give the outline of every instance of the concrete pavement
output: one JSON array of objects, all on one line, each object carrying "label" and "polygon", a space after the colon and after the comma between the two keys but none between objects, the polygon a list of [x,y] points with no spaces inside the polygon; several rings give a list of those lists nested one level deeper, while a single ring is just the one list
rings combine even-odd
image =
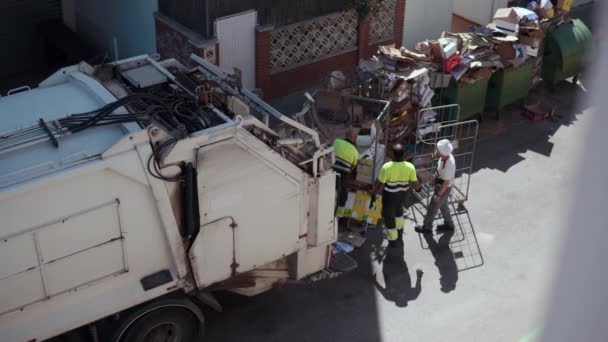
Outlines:
[{"label": "concrete pavement", "polygon": [[[380,341],[439,341],[518,341],[537,332],[542,326],[547,294],[559,265],[555,262],[562,235],[560,225],[571,203],[572,181],[578,167],[591,167],[574,163],[582,148],[590,109],[575,100],[583,99],[583,90],[562,83],[550,98],[556,106],[558,116],[553,120],[533,122],[523,118],[518,106],[502,112],[500,123],[489,117],[482,124],[469,200],[466,204],[469,214],[461,213],[460,228],[447,244],[447,237],[434,236],[433,240],[422,241],[414,231],[412,221],[408,225],[404,250],[391,253],[381,264],[381,233],[373,230],[365,247],[353,253],[360,265],[357,270],[336,279],[324,281],[308,286],[286,286],[252,298],[223,293],[218,297],[224,306],[224,313],[207,313],[207,336],[210,341],[290,341],[294,342],[323,341],[347,342]],[[418,284],[417,268],[424,272]],[[463,271],[465,261],[474,267]],[[422,249],[430,243],[434,250]]]}]

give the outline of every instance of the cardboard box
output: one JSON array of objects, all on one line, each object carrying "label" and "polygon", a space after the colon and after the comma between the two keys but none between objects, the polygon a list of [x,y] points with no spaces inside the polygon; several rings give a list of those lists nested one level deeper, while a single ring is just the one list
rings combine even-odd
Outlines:
[{"label": "cardboard box", "polygon": [[440,37],[439,42],[441,46],[441,55],[444,60],[449,58],[455,54],[458,50],[458,42],[456,39],[452,38],[441,38]]},{"label": "cardboard box", "polygon": [[555,10],[550,0],[540,0],[540,5],[539,9],[541,16],[545,17],[546,18],[553,18],[555,15]]},{"label": "cardboard box", "polygon": [[429,62],[433,60],[433,57],[426,56],[425,54],[421,53],[414,52],[404,48],[402,48],[402,54],[407,57],[414,59],[414,60],[423,61]]},{"label": "cardboard box", "polygon": [[442,53],[441,44],[437,41],[430,41],[431,51],[431,53],[435,61],[440,61],[442,58]]},{"label": "cardboard box", "polygon": [[327,92],[320,92],[316,99],[317,110],[324,110],[332,112],[336,112],[340,111],[341,107],[341,96],[338,94]]},{"label": "cardboard box", "polygon": [[416,44],[415,50],[416,50],[423,54],[428,56],[431,55],[432,57],[432,51],[431,47],[430,42],[426,41],[424,42],[420,42]]},{"label": "cardboard box", "polygon": [[558,9],[559,9],[564,12],[570,12],[573,2],[573,0],[559,0],[557,5]]},{"label": "cardboard box", "polygon": [[500,55],[501,59],[503,63],[509,61],[513,60],[516,56],[516,51],[512,44],[508,43],[500,43],[502,44],[498,44],[495,48],[497,54]]},{"label": "cardboard box", "polygon": [[[373,173],[373,161],[370,157],[360,161],[357,166],[357,170],[356,181],[367,184],[374,184]],[[383,164],[382,162],[378,162],[376,169],[376,177],[378,176],[381,168]],[[365,160],[368,162],[363,162]]]},{"label": "cardboard box", "polygon": [[461,50],[463,43],[463,39],[461,35],[461,33],[455,33],[444,31],[443,30],[441,37],[441,38],[446,39],[450,39],[456,43],[459,50],[460,48]]},{"label": "cardboard box", "polygon": [[519,16],[516,11],[511,8],[502,8],[497,10],[496,14],[494,15],[493,22],[494,26],[497,30],[507,34],[514,35],[518,34],[519,28],[519,23],[520,21]]},{"label": "cardboard box", "polygon": [[421,99],[419,103],[423,108],[429,107],[431,105],[431,101],[435,93],[434,92],[431,88],[427,86],[422,94]]},{"label": "cardboard box", "polygon": [[529,32],[528,35],[533,38],[543,40],[546,36],[545,32],[544,31],[539,29],[540,30],[534,30]]},{"label": "cardboard box", "polygon": [[458,81],[465,75],[465,74],[468,70],[468,68],[467,67],[463,65],[460,65],[455,68],[454,69],[451,74],[457,82]]},{"label": "cardboard box", "polygon": [[534,57],[538,57],[539,53],[539,48],[535,48],[530,46],[526,46],[526,54],[529,56]]},{"label": "cardboard box", "polygon": [[481,68],[474,71],[473,70],[472,76],[477,79],[490,79],[492,76],[493,72],[491,68]]},{"label": "cardboard box", "polygon": [[544,41],[541,39],[535,38],[528,36],[520,35],[519,38],[519,42],[523,45],[538,49],[542,43]]},{"label": "cardboard box", "polygon": [[493,18],[494,21],[499,20],[508,23],[518,25],[520,20],[519,16],[516,11],[512,8],[501,8],[496,11],[496,12]]},{"label": "cardboard box", "polygon": [[432,74],[431,72],[431,81],[430,86],[433,88],[448,88],[451,77],[451,74],[446,74],[437,72],[433,72]]},{"label": "cardboard box", "polygon": [[444,72],[450,72],[459,65],[461,61],[459,53],[455,53],[450,57],[444,60],[443,67]]}]

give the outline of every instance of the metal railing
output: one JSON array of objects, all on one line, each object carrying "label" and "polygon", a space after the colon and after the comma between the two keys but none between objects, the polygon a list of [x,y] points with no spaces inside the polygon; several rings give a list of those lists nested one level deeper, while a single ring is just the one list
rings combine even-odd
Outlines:
[{"label": "metal railing", "polygon": [[461,205],[468,200],[474,161],[478,132],[478,122],[474,120],[462,122],[453,122],[445,124],[440,123],[433,127],[433,131],[426,134],[420,139],[418,144],[419,152],[416,157],[418,174],[422,176],[423,180],[423,190],[420,197],[427,206],[430,202],[433,191],[433,184],[434,177],[437,173],[437,169],[438,159],[435,153],[435,147],[438,141],[443,139],[447,139],[451,141],[454,147],[453,155],[456,162],[456,176],[450,197],[449,203]]}]

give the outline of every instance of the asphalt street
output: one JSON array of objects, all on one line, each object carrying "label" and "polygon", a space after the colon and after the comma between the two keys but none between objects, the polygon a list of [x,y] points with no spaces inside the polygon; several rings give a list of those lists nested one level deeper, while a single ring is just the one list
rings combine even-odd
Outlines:
[{"label": "asphalt street", "polygon": [[576,164],[584,142],[590,110],[584,103],[585,89],[561,83],[553,95],[541,88],[537,93],[557,108],[554,119],[533,122],[521,116],[521,105],[515,105],[502,112],[500,122],[488,114],[481,125],[469,200],[466,204],[467,211],[457,213],[458,230],[452,235],[438,235],[424,239],[413,231],[414,222],[408,221],[404,248],[386,254],[381,246],[382,236],[378,230],[371,231],[366,245],[352,254],[360,264],[358,269],[341,277],[305,286],[290,285],[250,298],[222,292],[218,297],[224,306],[224,313],[207,312],[207,336],[210,341],[289,341],[294,342],[433,341],[522,341],[533,336],[542,329],[548,291],[553,285],[554,273],[561,269],[556,259],[562,240],[564,220],[572,203],[572,180],[579,168],[593,166]]}]

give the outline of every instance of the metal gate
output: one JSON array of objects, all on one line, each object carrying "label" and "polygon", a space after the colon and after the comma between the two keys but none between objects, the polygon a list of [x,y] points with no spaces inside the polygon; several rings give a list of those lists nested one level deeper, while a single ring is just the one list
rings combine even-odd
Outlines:
[{"label": "metal gate", "polygon": [[250,90],[254,89],[255,85],[255,29],[257,22],[257,11],[249,11],[217,19],[215,22],[215,30],[219,44],[219,58],[220,67],[232,74],[235,67],[241,71],[242,79],[243,88]]},{"label": "metal gate", "polygon": [[[468,199],[478,133],[478,122],[474,120],[458,122],[460,109],[458,105],[449,105],[445,106],[434,107],[421,110],[419,116],[419,124],[417,132],[417,154],[416,158],[417,170],[422,179],[423,187],[421,198],[428,207],[432,196],[433,188],[433,178],[437,171],[438,158],[435,154],[435,147],[438,141],[444,139],[450,140],[454,147],[453,155],[456,161],[456,177],[449,201],[452,204],[462,205]],[[432,116],[435,120],[423,120]]]},{"label": "metal gate", "polygon": [[38,70],[44,67],[44,48],[41,36],[37,30],[37,24],[47,20],[61,20],[61,0],[1,0],[0,5],[0,45],[2,52],[0,56],[0,79],[23,73],[32,70]]}]

